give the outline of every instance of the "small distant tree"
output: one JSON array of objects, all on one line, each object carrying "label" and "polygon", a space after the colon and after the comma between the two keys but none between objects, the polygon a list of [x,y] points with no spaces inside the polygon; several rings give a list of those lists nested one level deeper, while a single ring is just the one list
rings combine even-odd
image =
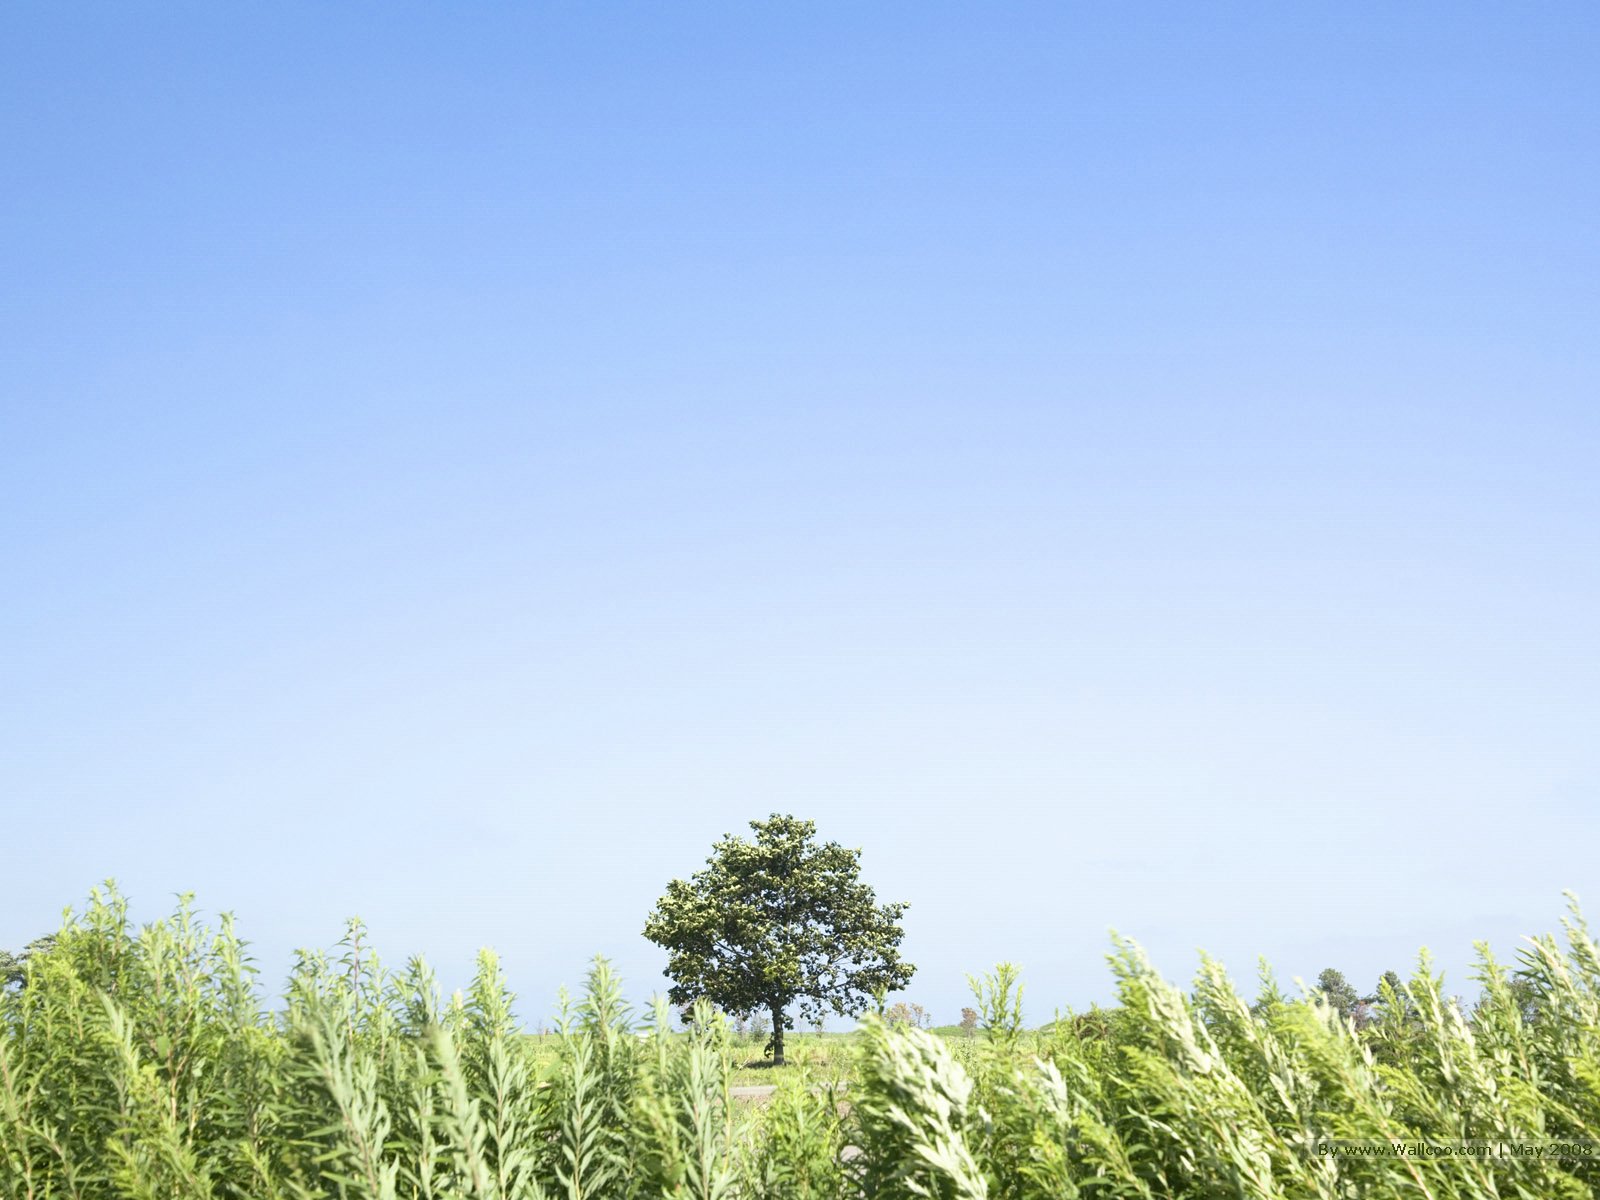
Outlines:
[{"label": "small distant tree", "polygon": [[884,1012],[884,1019],[891,1025],[921,1029],[926,1029],[930,1023],[926,1010],[919,1004],[898,1001]]},{"label": "small distant tree", "polygon": [[1398,996],[1404,994],[1405,985],[1398,973],[1392,970],[1384,971],[1380,978],[1378,987],[1375,991],[1374,1002],[1381,998],[1381,994],[1385,985]]},{"label": "small distant tree", "polygon": [[1365,1025],[1370,1018],[1370,1012],[1366,1003],[1341,972],[1333,968],[1326,968],[1318,975],[1316,989],[1335,1012],[1345,1020],[1353,1022],[1358,1028]]},{"label": "small distant tree", "polygon": [[1408,1022],[1414,1020],[1418,1014],[1402,979],[1394,970],[1383,972],[1372,995],[1363,999],[1374,1019],[1380,1016]]},{"label": "small distant tree", "polygon": [[775,1064],[784,1063],[784,1031],[793,1027],[792,1009],[813,1020],[829,1009],[840,1016],[860,1014],[874,992],[898,991],[909,982],[915,968],[899,957],[905,903],[878,904],[873,890],[860,880],[860,850],[815,841],[816,823],[774,813],[767,821],[752,821],[753,842],[729,834],[716,843],[705,868],[687,880],[673,880],[645,925],[644,936],[669,950],[670,1001],[678,1005],[703,996],[730,1012],[763,1011],[771,1016],[771,1049]]},{"label": "small distant tree", "polygon": [[976,1032],[979,1016],[976,1010],[970,1007],[963,1007],[961,1011],[960,1029],[964,1037],[974,1037]]}]

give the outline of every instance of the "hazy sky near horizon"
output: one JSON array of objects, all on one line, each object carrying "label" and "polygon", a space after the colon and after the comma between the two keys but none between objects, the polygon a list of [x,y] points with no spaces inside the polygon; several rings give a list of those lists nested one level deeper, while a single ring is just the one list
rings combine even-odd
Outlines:
[{"label": "hazy sky near horizon", "polygon": [[1247,977],[1263,953],[1286,979],[1338,965],[1361,987],[1430,945],[1458,991],[1475,937],[1510,955],[1520,935],[1556,927],[1566,887],[1594,899],[1600,829],[1600,8],[1421,5],[24,5],[0,10],[0,552],[3,569],[0,948],[25,943],[109,875],[148,920],[189,889],[206,911],[235,910],[274,987],[297,945],[328,945],[358,912],[392,961],[422,951],[457,985],[480,944],[498,948],[533,1020],[603,952],[641,998],[666,984],[641,925],[663,886],[756,816],[791,810],[855,847],[880,897],[908,901],[909,998],[954,1021],[971,972],[1005,958],[1024,965],[1033,1016],[1110,997],[1107,929],[1137,937],[1171,976],[1188,977],[1201,946]]}]

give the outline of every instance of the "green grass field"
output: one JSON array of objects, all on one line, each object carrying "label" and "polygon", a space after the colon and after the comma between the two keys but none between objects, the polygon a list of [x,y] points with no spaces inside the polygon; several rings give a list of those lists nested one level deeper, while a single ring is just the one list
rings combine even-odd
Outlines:
[{"label": "green grass field", "polygon": [[[791,1065],[774,1070],[706,1008],[692,1033],[675,1032],[664,1007],[637,1023],[603,961],[551,1036],[526,1034],[492,955],[485,954],[469,991],[446,1002],[421,961],[391,973],[370,959],[355,928],[335,954],[302,959],[278,1008],[266,1006],[232,925],[205,930],[184,907],[172,918],[135,929],[117,896],[100,896],[64,927],[53,946],[29,959],[23,984],[0,991],[0,1197],[4,1200],[314,1200],[642,1200],[647,1197],[753,1200],[884,1198],[1387,1200],[1579,1200],[1600,1192],[1600,950],[1574,911],[1564,937],[1531,942],[1510,971],[1480,951],[1480,1002],[1464,1010],[1448,1001],[1426,961],[1358,1028],[1320,1000],[1285,997],[1268,978],[1252,1005],[1214,963],[1205,962],[1188,989],[1165,980],[1130,942],[1114,948],[1118,1006],[1032,1032],[1022,1028],[1013,969],[1000,967],[979,988],[980,1036],[890,1027],[870,1015],[854,1033],[794,1035]],[[775,1095],[742,1103],[731,1088],[772,1082]]]},{"label": "green grass field", "polygon": [[[728,1038],[729,1076],[730,1087],[776,1085],[790,1078],[802,1078],[818,1084],[849,1079],[858,1055],[859,1039],[855,1032],[801,1033],[791,1032],[786,1035],[786,1063],[775,1067],[770,1058],[763,1055],[764,1039],[733,1035]],[[526,1041],[541,1078],[546,1080],[561,1068],[561,1039],[557,1034],[527,1035]],[[671,1035],[676,1040],[689,1041],[691,1034],[679,1033]]]}]

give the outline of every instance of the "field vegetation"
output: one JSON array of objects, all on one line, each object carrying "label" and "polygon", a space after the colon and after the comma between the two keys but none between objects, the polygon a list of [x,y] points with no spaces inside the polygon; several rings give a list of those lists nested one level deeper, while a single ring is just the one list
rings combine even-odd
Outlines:
[{"label": "field vegetation", "polygon": [[1480,1001],[1467,1009],[1448,1002],[1426,959],[1398,988],[1388,983],[1360,1023],[1319,994],[1293,999],[1267,975],[1253,1004],[1211,960],[1186,990],[1162,978],[1131,941],[1113,945],[1118,1006],[1024,1029],[1017,972],[1005,965],[976,983],[975,1019],[944,1034],[868,1014],[855,1034],[800,1035],[767,1103],[741,1103],[733,1089],[753,1049],[703,1002],[685,1033],[664,1003],[636,1020],[607,964],[597,961],[580,996],[563,1000],[553,1034],[527,1035],[493,954],[483,953],[470,989],[445,998],[421,960],[391,972],[375,962],[356,923],[333,953],[301,955],[278,1006],[268,1007],[231,919],[210,930],[183,903],[172,917],[136,929],[116,892],[96,893],[0,994],[0,1198],[290,1200],[680,1198],[1189,1198],[1594,1197],[1600,1168],[1582,1156],[1348,1157],[1319,1151],[1329,1139],[1405,1142],[1600,1138],[1600,954],[1574,907],[1564,937],[1533,940],[1510,970],[1479,948]]}]

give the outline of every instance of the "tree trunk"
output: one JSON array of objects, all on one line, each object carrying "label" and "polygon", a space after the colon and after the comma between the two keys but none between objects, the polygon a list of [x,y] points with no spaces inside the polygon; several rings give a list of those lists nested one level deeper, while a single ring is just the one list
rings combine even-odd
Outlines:
[{"label": "tree trunk", "polygon": [[784,1008],[775,1002],[771,1007],[772,1027],[773,1066],[781,1066],[785,1064],[784,1053]]}]

